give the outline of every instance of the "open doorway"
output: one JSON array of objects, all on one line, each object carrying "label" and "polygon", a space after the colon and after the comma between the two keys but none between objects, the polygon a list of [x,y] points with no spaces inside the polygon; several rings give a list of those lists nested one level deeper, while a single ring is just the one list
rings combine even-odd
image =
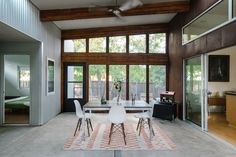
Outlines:
[{"label": "open doorway", "polygon": [[208,87],[208,131],[218,137],[236,146],[236,88],[236,73],[235,69],[236,65],[236,46],[228,48],[209,53],[208,56]]},{"label": "open doorway", "polygon": [[4,92],[5,94],[4,99],[4,124],[29,124],[30,116],[30,102],[31,98],[30,93],[30,56],[28,55],[4,55],[4,81],[5,87]]}]

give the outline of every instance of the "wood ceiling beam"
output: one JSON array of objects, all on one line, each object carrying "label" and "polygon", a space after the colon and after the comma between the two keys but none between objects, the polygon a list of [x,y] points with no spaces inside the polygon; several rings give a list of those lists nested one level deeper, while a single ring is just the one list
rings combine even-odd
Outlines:
[{"label": "wood ceiling beam", "polygon": [[61,37],[63,39],[76,39],[83,38],[102,37],[109,36],[128,35],[136,34],[155,33],[159,33],[168,32],[168,24],[164,23],[159,23],[161,24],[154,24],[138,25],[122,26],[106,27],[92,28],[80,29],[66,30],[62,30]]},{"label": "wood ceiling beam", "polygon": [[[111,12],[103,11],[89,11],[89,8],[74,8],[72,9],[66,9],[46,10],[41,10],[40,13],[40,17],[41,21],[58,21],[67,20],[86,19],[99,18],[114,17],[114,16]],[[190,8],[189,1],[175,1],[173,2],[164,2],[149,4],[144,4],[143,6],[123,12],[121,15],[124,16],[146,15],[155,14],[174,13],[185,12],[189,11]],[[112,6],[108,8],[115,8],[113,7]]]}]

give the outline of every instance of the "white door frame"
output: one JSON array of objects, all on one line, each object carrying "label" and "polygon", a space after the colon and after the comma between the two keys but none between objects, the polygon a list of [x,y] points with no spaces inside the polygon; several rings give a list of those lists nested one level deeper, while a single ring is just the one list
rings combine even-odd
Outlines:
[{"label": "white door frame", "polygon": [[[1,64],[0,65],[0,75],[1,73],[0,82],[1,80],[0,84],[1,86],[0,91],[2,91],[0,95],[0,108],[1,106],[0,113],[0,125],[9,125],[7,124],[5,124],[5,102],[4,104],[5,98],[5,56],[12,55],[22,55],[29,56],[30,64],[29,63],[30,71],[30,78],[31,78],[32,78],[31,75],[31,56],[29,54],[21,53],[11,53],[7,54],[1,54],[0,57]],[[29,107],[29,123],[25,124],[9,124],[10,125],[30,125],[31,121],[31,107],[32,109],[31,105]],[[32,100],[32,93],[31,95],[32,86],[31,88],[32,83],[31,79],[30,80],[30,104],[31,104]]]},{"label": "white door frame", "polygon": [[3,104],[5,97],[5,91],[4,93],[5,87],[5,82],[4,84],[5,79],[3,78],[5,78],[4,73],[4,55],[2,54],[0,54],[0,125],[2,125],[5,120],[5,116],[4,112],[5,114],[4,107],[4,102]]},{"label": "white door frame", "polygon": [[[201,126],[202,131],[207,131],[208,129],[208,113],[207,96],[207,92],[208,86],[207,88],[208,82],[208,55],[204,54],[202,54],[201,56],[200,54],[201,60],[201,89],[202,87],[201,94]],[[185,70],[186,60],[189,59],[196,57],[200,57],[199,56],[195,56],[193,57],[184,59],[183,62],[183,120],[186,120],[186,110],[185,93]]]},{"label": "white door frame", "polygon": [[203,81],[203,95],[202,99],[204,100],[202,100],[204,105],[203,106],[203,131],[208,131],[208,54],[204,54],[202,55],[203,57],[203,63],[204,61],[202,68],[203,66],[204,77],[202,83]]}]

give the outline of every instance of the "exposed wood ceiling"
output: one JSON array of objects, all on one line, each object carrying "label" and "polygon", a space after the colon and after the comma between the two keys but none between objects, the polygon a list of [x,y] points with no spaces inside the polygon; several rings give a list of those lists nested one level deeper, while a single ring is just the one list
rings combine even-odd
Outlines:
[{"label": "exposed wood ceiling", "polygon": [[64,39],[71,39],[88,38],[97,37],[102,36],[100,37],[107,36],[115,36],[129,34],[134,34],[146,33],[166,32],[168,31],[168,24],[162,23],[164,24],[151,24],[145,25],[127,26],[108,27],[101,27],[98,29],[94,28],[84,29],[66,30],[64,30],[63,29],[61,38]]},{"label": "exposed wood ceiling", "polygon": [[[143,6],[120,13],[123,17],[122,19],[118,19],[113,13],[106,11],[99,10],[95,10],[91,11],[91,5],[98,7],[104,7],[115,8],[116,0],[53,0],[31,0],[34,5],[39,8],[40,12],[40,17],[41,21],[52,21],[62,30],[89,28],[108,27],[115,26],[138,25],[160,23],[168,23],[177,13],[189,11],[189,0],[140,0],[143,2]],[[128,0],[117,0],[119,7],[122,4]]]}]

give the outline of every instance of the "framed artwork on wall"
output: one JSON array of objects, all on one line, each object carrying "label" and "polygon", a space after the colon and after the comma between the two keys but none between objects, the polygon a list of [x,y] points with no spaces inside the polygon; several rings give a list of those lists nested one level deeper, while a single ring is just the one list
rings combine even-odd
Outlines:
[{"label": "framed artwork on wall", "polygon": [[228,55],[209,55],[209,62],[208,77],[208,81],[211,82],[229,82],[229,66],[230,56]]},{"label": "framed artwork on wall", "polygon": [[53,59],[47,58],[47,95],[54,94],[55,92],[55,61]]}]

